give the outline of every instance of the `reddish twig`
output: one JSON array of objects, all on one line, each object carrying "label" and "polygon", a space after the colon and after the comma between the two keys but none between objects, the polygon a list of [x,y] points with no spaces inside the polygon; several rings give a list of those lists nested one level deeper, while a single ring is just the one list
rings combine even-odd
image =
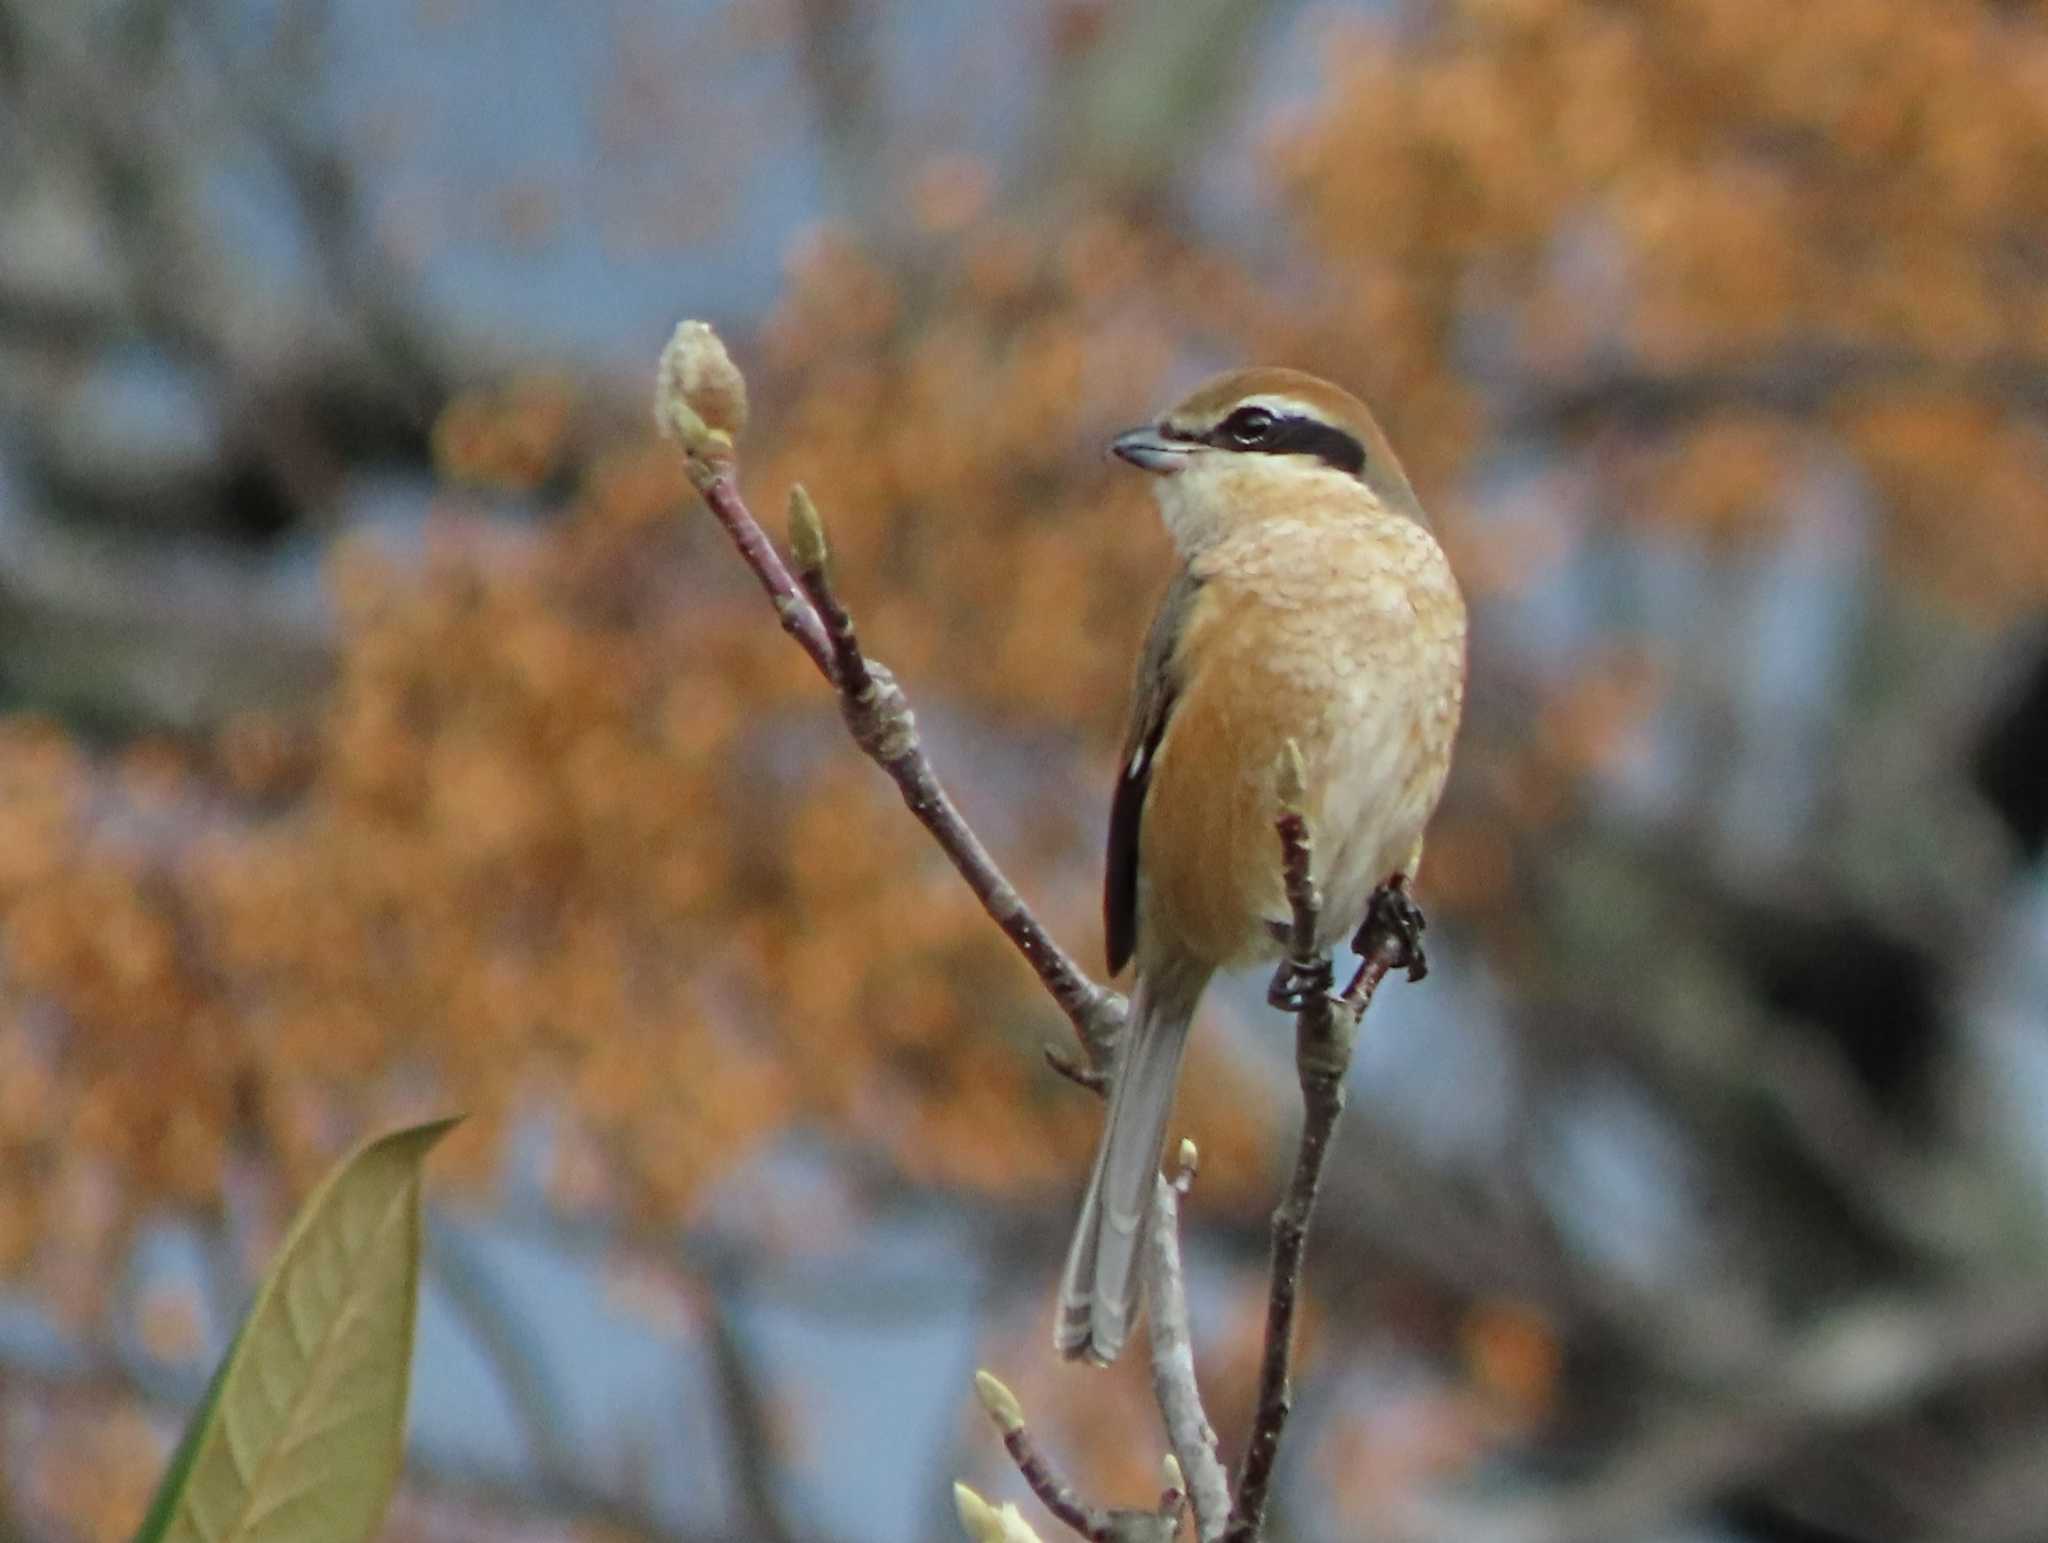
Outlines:
[{"label": "reddish twig", "polygon": [[[1292,1404],[1291,1366],[1307,1233],[1334,1129],[1345,1105],[1345,1081],[1357,1026],[1378,984],[1401,953],[1400,940],[1375,928],[1357,976],[1339,998],[1322,989],[1308,993],[1297,1013],[1296,1070],[1304,1101],[1303,1126],[1290,1184],[1272,1220],[1272,1257],[1267,1319],[1253,1427],[1235,1501],[1224,1536],[1228,1543],[1253,1543],[1260,1535],[1281,1439]],[[1290,954],[1299,963],[1314,962],[1321,901],[1312,877],[1313,838],[1302,806],[1302,778],[1298,755],[1291,743],[1280,776],[1282,810],[1276,823],[1291,917]]]},{"label": "reddish twig", "polygon": [[1091,1543],[1110,1543],[1115,1535],[1110,1513],[1087,1504],[1072,1487],[1064,1481],[1030,1439],[1027,1428],[1022,1425],[1004,1434],[1004,1445],[1028,1486],[1052,1515]]},{"label": "reddish twig", "polygon": [[867,694],[873,682],[868,663],[860,649],[852,618],[831,584],[829,549],[821,517],[806,489],[800,484],[791,487],[788,501],[790,542],[800,581],[817,614],[830,651],[830,666],[821,666],[846,700],[858,700]]},{"label": "reddish twig", "polygon": [[908,700],[889,672],[861,652],[851,617],[832,589],[822,527],[808,498],[799,490],[792,496],[793,544],[798,550],[799,575],[793,576],[739,494],[729,444],[715,458],[694,453],[686,438],[694,485],[772,601],[779,621],[839,693],[842,712],[857,743],[896,783],[906,805],[941,847],[987,912],[1026,960],[1071,1023],[1094,1072],[1107,1068],[1125,1011],[1120,996],[1094,983],[1050,936],[961,815],[926,758]]},{"label": "reddish twig", "polygon": [[1118,1535],[1111,1512],[1089,1505],[1058,1473],[1032,1440],[1017,1399],[999,1379],[985,1370],[976,1373],[976,1394],[1000,1432],[1006,1449],[1030,1489],[1056,1518],[1091,1543],[1111,1543]]},{"label": "reddish twig", "polygon": [[1121,999],[1093,983],[1050,936],[960,814],[924,754],[912,709],[890,671],[861,653],[852,618],[833,590],[823,526],[808,495],[799,487],[791,494],[792,538],[803,586],[831,663],[819,666],[839,690],[842,713],[856,742],[895,782],[907,807],[936,840],[992,918],[1028,962],[1071,1021],[1093,1068],[1106,1069],[1123,1015]]},{"label": "reddish twig", "polygon": [[767,593],[782,627],[801,645],[821,674],[836,684],[832,650],[821,620],[741,497],[730,465],[699,486],[702,498]]}]

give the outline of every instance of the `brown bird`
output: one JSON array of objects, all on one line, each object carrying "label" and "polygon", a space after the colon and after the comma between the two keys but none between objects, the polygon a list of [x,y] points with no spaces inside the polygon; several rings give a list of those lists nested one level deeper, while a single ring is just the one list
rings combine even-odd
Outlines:
[{"label": "brown bird", "polygon": [[[1116,438],[1113,452],[1154,477],[1154,494],[1180,559],[1141,654],[1108,836],[1104,915],[1111,972],[1136,959],[1130,1014],[1114,1072],[1108,1117],[1063,1273],[1054,1341],[1063,1354],[1106,1364],[1120,1352],[1137,1313],[1137,1257],[1190,1023],[1212,973],[1285,956],[1289,924],[1277,835],[1277,770],[1289,739],[1300,749],[1321,905],[1319,953],[1363,929],[1376,906],[1404,931],[1420,974],[1419,914],[1407,894],[1450,763],[1466,673],[1466,613],[1460,590],[1403,471],[1366,407],[1343,390],[1301,371],[1262,367],[1208,381],[1155,423]],[[1271,994],[1280,1004],[1298,996],[1305,983],[1283,961]]]}]

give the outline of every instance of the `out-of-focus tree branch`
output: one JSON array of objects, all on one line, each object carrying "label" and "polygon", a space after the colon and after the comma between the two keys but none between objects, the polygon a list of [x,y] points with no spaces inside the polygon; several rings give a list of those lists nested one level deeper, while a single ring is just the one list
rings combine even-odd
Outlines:
[{"label": "out-of-focus tree branch", "polygon": [[288,569],[244,553],[195,548],[156,537],[115,541],[79,531],[29,512],[0,510],[0,637],[6,640],[6,674],[44,699],[93,714],[116,702],[154,722],[192,728],[214,723],[238,708],[294,706],[325,681],[331,668],[332,637],[308,585]]},{"label": "out-of-focus tree branch", "polygon": [[1104,4],[1097,0],[1073,0],[1055,10],[1057,72],[1046,100],[1041,132],[1053,152],[1044,158],[1047,186],[1085,186],[1110,199],[1141,206],[1161,201],[1200,163],[1207,143],[1227,119],[1216,107],[1242,90],[1249,75],[1243,64],[1253,40],[1291,6],[1282,0],[1146,0],[1128,4]]},{"label": "out-of-focus tree branch", "polygon": [[2043,1464],[2038,1431],[2030,1431],[2015,1440],[2002,1443],[1979,1459],[1950,1508],[1945,1524],[1934,1531],[1928,1543],[2027,1543],[2039,1537],[2042,1518],[2048,1515],[2048,1464]]},{"label": "out-of-focus tree branch", "polygon": [[[64,533],[82,518],[170,533],[174,563],[203,589],[268,582],[267,559],[190,536],[259,540],[319,520],[366,458],[426,467],[428,427],[451,380],[436,329],[413,303],[415,288],[373,237],[348,157],[310,132],[298,107],[322,61],[316,47],[248,55],[255,45],[229,41],[238,20],[199,0],[74,11],[0,3],[0,66],[16,84],[13,133],[30,153],[0,195],[1,400],[18,497],[0,570],[16,635],[36,646],[9,652],[13,683],[97,720],[195,727],[241,710],[301,701],[324,669],[326,644],[265,605],[203,603],[162,580],[163,555]],[[210,203],[219,162],[243,148],[277,165],[282,207],[319,279],[320,301],[285,307],[248,305],[249,270]],[[84,416],[80,368],[118,358],[141,362],[176,383],[198,406],[199,424],[176,444],[127,444]],[[153,578],[139,586],[127,570],[139,561]],[[213,652],[209,640],[226,630],[232,642]]]},{"label": "out-of-focus tree branch", "polygon": [[298,5],[285,47],[251,60],[232,40],[233,21],[216,0],[184,0],[226,86],[226,104],[282,171],[328,294],[343,299],[347,323],[338,342],[357,356],[367,385],[424,424],[447,387],[451,371],[436,355],[434,332],[413,301],[415,286],[375,237],[350,161],[334,146],[307,133],[282,64],[305,76],[317,57],[316,41],[324,29],[324,7]]},{"label": "out-of-focus tree branch", "polygon": [[1574,1490],[1490,1509],[1452,1502],[1420,1502],[1410,1509],[1403,1535],[1417,1539],[1456,1537],[1472,1543],[1598,1543],[1635,1537],[1785,1463],[1821,1439],[1892,1416],[1941,1391],[2048,1355],[2048,1305],[2037,1278],[2023,1277],[2002,1284],[1961,1286],[1913,1300],[1866,1300],[1831,1311],[1813,1328],[1758,1357],[1755,1374],[1726,1395],[1641,1423],[1643,1429],[1592,1480]]},{"label": "out-of-focus tree branch", "polygon": [[1850,393],[1880,388],[1908,388],[2001,403],[2029,413],[2048,410],[2048,359],[2020,351],[1962,363],[1935,359],[1906,352],[1816,348],[1729,365],[1670,372],[1635,366],[1596,369],[1580,376],[1548,372],[1538,380],[1520,373],[1487,386],[1499,403],[1502,430],[1512,435],[1572,434],[1603,426],[1619,426],[1647,432],[1666,430],[1726,408],[1761,410],[1795,419],[1817,415]]},{"label": "out-of-focus tree branch", "polygon": [[460,1226],[443,1223],[431,1226],[430,1270],[492,1366],[531,1451],[536,1471],[545,1483],[572,1481],[578,1467],[569,1438],[560,1421],[567,1402],[543,1356],[539,1334],[521,1318]]},{"label": "out-of-focus tree branch", "polygon": [[[688,1529],[634,1501],[625,1500],[571,1468],[547,1474],[530,1468],[508,1473],[454,1455],[416,1446],[408,1455],[404,1495],[454,1505],[480,1514],[605,1528],[607,1536],[671,1543],[730,1536],[723,1531]],[[12,1356],[0,1357],[0,1410],[10,1398],[27,1395],[46,1405],[58,1403],[138,1407],[166,1430],[175,1430],[201,1393],[201,1382],[111,1350],[87,1348],[58,1362]],[[824,1537],[804,1534],[799,1543],[830,1543]]]},{"label": "out-of-focus tree branch", "polygon": [[786,1516],[776,1477],[775,1444],[771,1403],[759,1383],[755,1359],[746,1345],[729,1303],[715,1291],[707,1293],[706,1330],[724,1413],[724,1430],[730,1453],[730,1469],[735,1495],[743,1508],[745,1535],[771,1543],[794,1543],[795,1536]]},{"label": "out-of-focus tree branch", "polygon": [[800,0],[791,8],[798,32],[798,59],[813,108],[829,173],[825,181],[837,215],[858,229],[871,229],[885,203],[883,147],[887,119],[878,85],[882,74],[876,54],[876,12],[869,0]]}]

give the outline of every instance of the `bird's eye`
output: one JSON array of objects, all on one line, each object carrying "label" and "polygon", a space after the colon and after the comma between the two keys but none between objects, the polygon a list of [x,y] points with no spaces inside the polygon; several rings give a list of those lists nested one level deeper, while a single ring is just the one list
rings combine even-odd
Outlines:
[{"label": "bird's eye", "polygon": [[1230,414],[1219,427],[1218,436],[1226,442],[1244,448],[1253,448],[1265,442],[1270,435],[1276,423],[1275,415],[1265,409],[1254,406],[1241,408]]}]

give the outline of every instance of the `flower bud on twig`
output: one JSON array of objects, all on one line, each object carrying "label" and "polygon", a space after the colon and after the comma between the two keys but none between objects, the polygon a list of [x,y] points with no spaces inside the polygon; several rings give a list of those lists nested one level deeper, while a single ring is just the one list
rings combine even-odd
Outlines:
[{"label": "flower bud on twig", "polygon": [[1005,1384],[987,1370],[978,1370],[975,1377],[977,1395],[985,1410],[1005,1435],[1013,1434],[1023,1426],[1024,1419],[1019,1402]]},{"label": "flower bud on twig", "polygon": [[805,575],[824,574],[829,562],[829,547],[821,517],[814,502],[802,484],[792,484],[788,499],[788,538],[793,559],[799,572]]},{"label": "flower bud on twig", "polygon": [[662,354],[658,375],[655,409],[656,421],[662,432],[679,442],[689,460],[692,478],[699,486],[718,474],[730,460],[733,444],[747,423],[747,398],[744,378],[714,330],[703,321],[686,321],[679,324]]},{"label": "flower bud on twig", "polygon": [[992,1506],[967,1485],[955,1482],[954,1489],[956,1511],[964,1531],[976,1543],[1040,1543],[1036,1533],[1024,1520],[1014,1504]]}]

